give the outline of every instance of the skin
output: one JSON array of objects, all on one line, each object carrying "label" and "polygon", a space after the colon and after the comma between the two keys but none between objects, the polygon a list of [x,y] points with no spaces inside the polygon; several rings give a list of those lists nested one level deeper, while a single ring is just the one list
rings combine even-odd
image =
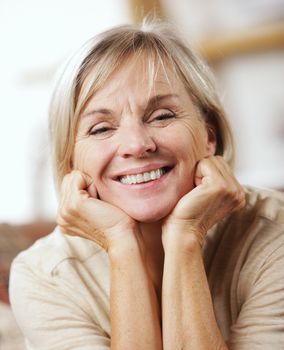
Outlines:
[{"label": "skin", "polygon": [[[204,124],[191,100],[180,81],[175,78],[173,73],[169,70],[168,77],[172,83],[170,87],[163,72],[159,70],[154,88],[150,90],[143,64],[131,61],[114,74],[106,84],[90,101],[80,121],[74,152],[74,167],[91,177],[96,190],[90,189],[94,195],[96,191],[101,199],[120,208],[137,221],[146,222],[156,221],[168,215],[180,198],[194,187],[194,172],[197,161],[215,152],[215,142],[207,143],[208,136]],[[119,175],[140,173],[144,171],[156,169],[163,166],[169,166],[173,168],[161,181],[142,185],[131,186],[123,184],[116,180]],[[149,103],[156,96],[163,96],[160,100]],[[90,129],[97,134],[90,135]],[[107,128],[103,133],[100,128]]]},{"label": "skin", "polygon": [[[227,349],[217,326],[202,259],[202,246],[208,229],[228,214],[243,207],[245,203],[243,190],[222,158],[214,156],[216,146],[215,140],[184,87],[177,77],[168,68],[166,77],[163,71],[159,69],[152,90],[144,70],[145,63],[143,58],[126,62],[90,100],[80,119],[73,157],[74,170],[65,176],[62,186],[58,223],[63,232],[93,240],[104,248],[109,255],[111,272],[111,286],[110,297],[112,334],[111,349]],[[155,169],[165,167],[170,170],[158,180],[141,184],[124,184],[119,181],[120,175],[135,174]]]}]

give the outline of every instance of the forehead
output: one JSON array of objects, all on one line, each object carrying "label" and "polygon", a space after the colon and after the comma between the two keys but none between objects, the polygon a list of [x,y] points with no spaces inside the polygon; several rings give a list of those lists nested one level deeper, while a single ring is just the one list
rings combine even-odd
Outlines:
[{"label": "forehead", "polygon": [[[106,80],[94,93],[91,99],[93,101],[101,101],[105,99],[114,99],[119,95],[122,99],[126,95],[135,97],[138,99],[144,100],[149,98],[153,95],[160,94],[178,94],[186,91],[178,75],[167,61],[159,61],[156,59],[152,59],[145,54],[138,57],[130,57],[124,60],[122,64],[110,74],[110,75]],[[92,80],[92,73],[91,71],[86,80],[88,83],[88,79]]]}]

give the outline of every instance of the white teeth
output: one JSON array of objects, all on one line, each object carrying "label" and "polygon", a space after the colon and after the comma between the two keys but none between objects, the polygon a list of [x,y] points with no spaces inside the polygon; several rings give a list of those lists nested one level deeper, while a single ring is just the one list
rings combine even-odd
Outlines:
[{"label": "white teeth", "polygon": [[127,175],[120,178],[119,181],[124,184],[133,184],[147,182],[152,181],[150,180],[155,180],[161,177],[165,172],[164,168],[159,168],[161,169],[154,170],[150,172],[147,172],[134,175]]},{"label": "white teeth", "polygon": [[150,174],[151,180],[154,180],[156,178],[156,174],[155,171],[151,171]]},{"label": "white teeth", "polygon": [[142,183],[144,180],[143,174],[138,174],[137,176],[136,174],[137,183]]},{"label": "white teeth", "polygon": [[151,180],[151,178],[150,173],[145,173],[143,174],[144,182],[147,182]]}]

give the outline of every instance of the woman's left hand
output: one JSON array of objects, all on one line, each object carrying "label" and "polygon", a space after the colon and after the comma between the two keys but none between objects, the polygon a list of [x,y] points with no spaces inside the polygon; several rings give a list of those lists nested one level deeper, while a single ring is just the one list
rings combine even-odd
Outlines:
[{"label": "woman's left hand", "polygon": [[195,188],[181,198],[173,210],[164,221],[162,238],[164,247],[169,244],[171,245],[181,238],[188,242],[196,241],[202,246],[207,232],[211,227],[222,219],[228,214],[240,209],[245,206],[245,192],[234,176],[230,168],[221,156],[214,156],[202,159],[197,165],[195,176]]}]

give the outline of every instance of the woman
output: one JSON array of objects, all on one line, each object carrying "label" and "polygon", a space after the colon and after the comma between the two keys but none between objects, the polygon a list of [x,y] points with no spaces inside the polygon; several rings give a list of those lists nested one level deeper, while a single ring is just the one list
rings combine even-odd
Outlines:
[{"label": "woman", "polygon": [[235,178],[228,164],[233,160],[232,135],[207,68],[166,24],[156,23],[139,27],[122,26],[107,31],[90,40],[67,64],[60,77],[51,103],[50,128],[57,185],[60,190],[60,202],[56,230],[17,257],[13,264],[11,282],[11,301],[18,322],[26,338],[27,349],[170,349],[282,349],[284,342],[284,274],[283,195],[242,187]]}]

